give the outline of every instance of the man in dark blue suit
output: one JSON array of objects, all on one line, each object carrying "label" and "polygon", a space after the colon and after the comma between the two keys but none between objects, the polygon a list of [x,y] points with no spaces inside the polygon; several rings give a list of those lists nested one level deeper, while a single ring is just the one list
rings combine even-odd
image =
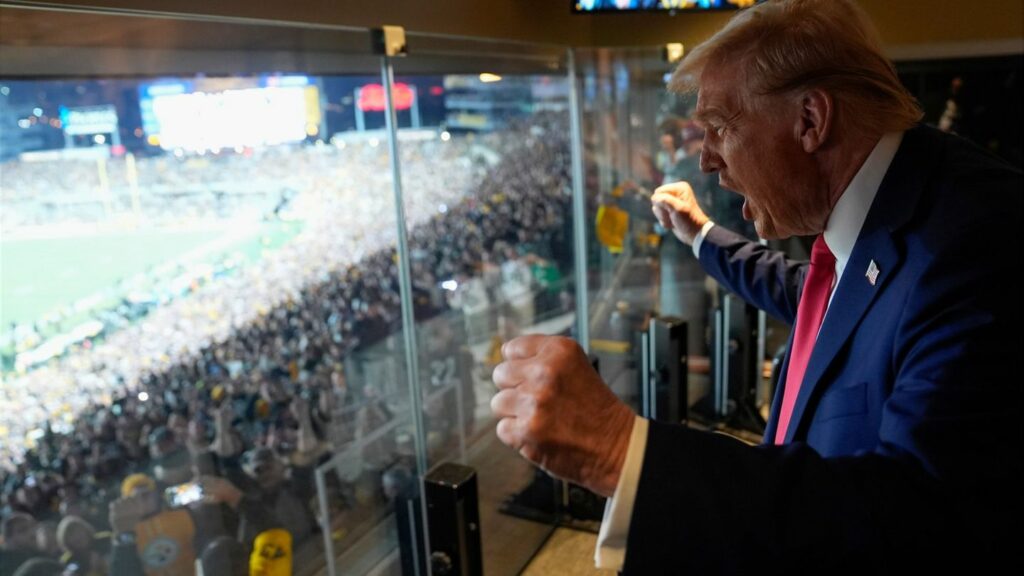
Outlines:
[{"label": "man in dark blue suit", "polygon": [[744,198],[743,213],[763,238],[816,235],[812,263],[796,262],[709,222],[685,182],[661,187],[651,199],[656,217],[695,252],[706,270],[722,284],[795,328],[763,445],[752,448],[726,437],[640,419],[607,390],[574,342],[532,335],[508,342],[493,377],[500,390],[492,401],[500,439],[549,471],[610,497],[596,557],[598,565],[634,573],[890,573],[952,567],[980,568],[1021,562],[1014,539],[1020,532],[1022,469],[1022,328],[1019,242],[1024,184],[1021,174],[961,139],[917,125],[921,113],[880,51],[876,31],[850,0],[778,0],[741,12],[721,31],[689,54],[673,77],[673,89],[699,91],[696,117],[706,130],[701,167]]}]

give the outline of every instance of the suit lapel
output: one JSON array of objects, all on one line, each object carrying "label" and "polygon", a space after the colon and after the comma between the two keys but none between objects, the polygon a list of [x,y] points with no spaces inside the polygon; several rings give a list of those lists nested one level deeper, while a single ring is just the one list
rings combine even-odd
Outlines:
[{"label": "suit lapel", "polygon": [[[923,129],[919,128],[907,132],[875,198],[825,317],[806,370],[786,435],[785,442],[790,443],[802,428],[803,418],[808,414],[807,409],[829,366],[856,329],[861,319],[901,265],[902,257],[892,233],[910,219],[927,179],[928,149],[934,140],[927,139]],[[873,269],[874,282],[870,281],[866,274]]]}]

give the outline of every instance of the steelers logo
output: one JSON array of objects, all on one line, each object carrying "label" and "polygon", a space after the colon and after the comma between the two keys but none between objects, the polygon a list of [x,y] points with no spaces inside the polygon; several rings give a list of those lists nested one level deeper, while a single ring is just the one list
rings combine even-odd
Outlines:
[{"label": "steelers logo", "polygon": [[177,542],[169,538],[164,537],[160,537],[151,541],[145,548],[142,554],[142,560],[147,567],[156,568],[163,568],[173,563],[180,553],[180,547]]}]

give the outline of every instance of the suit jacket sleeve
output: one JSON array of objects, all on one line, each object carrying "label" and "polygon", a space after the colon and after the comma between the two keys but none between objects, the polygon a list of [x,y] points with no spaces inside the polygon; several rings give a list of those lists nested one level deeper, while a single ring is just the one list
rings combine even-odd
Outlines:
[{"label": "suit jacket sleeve", "polygon": [[709,230],[700,247],[700,261],[706,272],[728,289],[778,319],[792,325],[795,321],[799,288],[806,273],[807,263],[788,259],[782,252],[770,250],[766,247],[720,226],[716,225]]}]

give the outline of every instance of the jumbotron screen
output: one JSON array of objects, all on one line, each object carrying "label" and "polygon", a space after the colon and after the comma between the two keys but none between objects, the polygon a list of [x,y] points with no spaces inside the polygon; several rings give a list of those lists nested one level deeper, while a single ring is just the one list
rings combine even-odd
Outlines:
[{"label": "jumbotron screen", "polygon": [[318,133],[320,120],[319,90],[306,76],[268,76],[253,78],[206,78],[161,80],[139,86],[142,124],[149,143],[168,150],[181,150],[191,152],[217,151],[231,148],[264,146],[300,141]]},{"label": "jumbotron screen", "polygon": [[732,10],[748,7],[754,4],[759,0],[573,0],[572,5],[574,13],[603,12],[656,11],[697,11],[720,10]]}]

